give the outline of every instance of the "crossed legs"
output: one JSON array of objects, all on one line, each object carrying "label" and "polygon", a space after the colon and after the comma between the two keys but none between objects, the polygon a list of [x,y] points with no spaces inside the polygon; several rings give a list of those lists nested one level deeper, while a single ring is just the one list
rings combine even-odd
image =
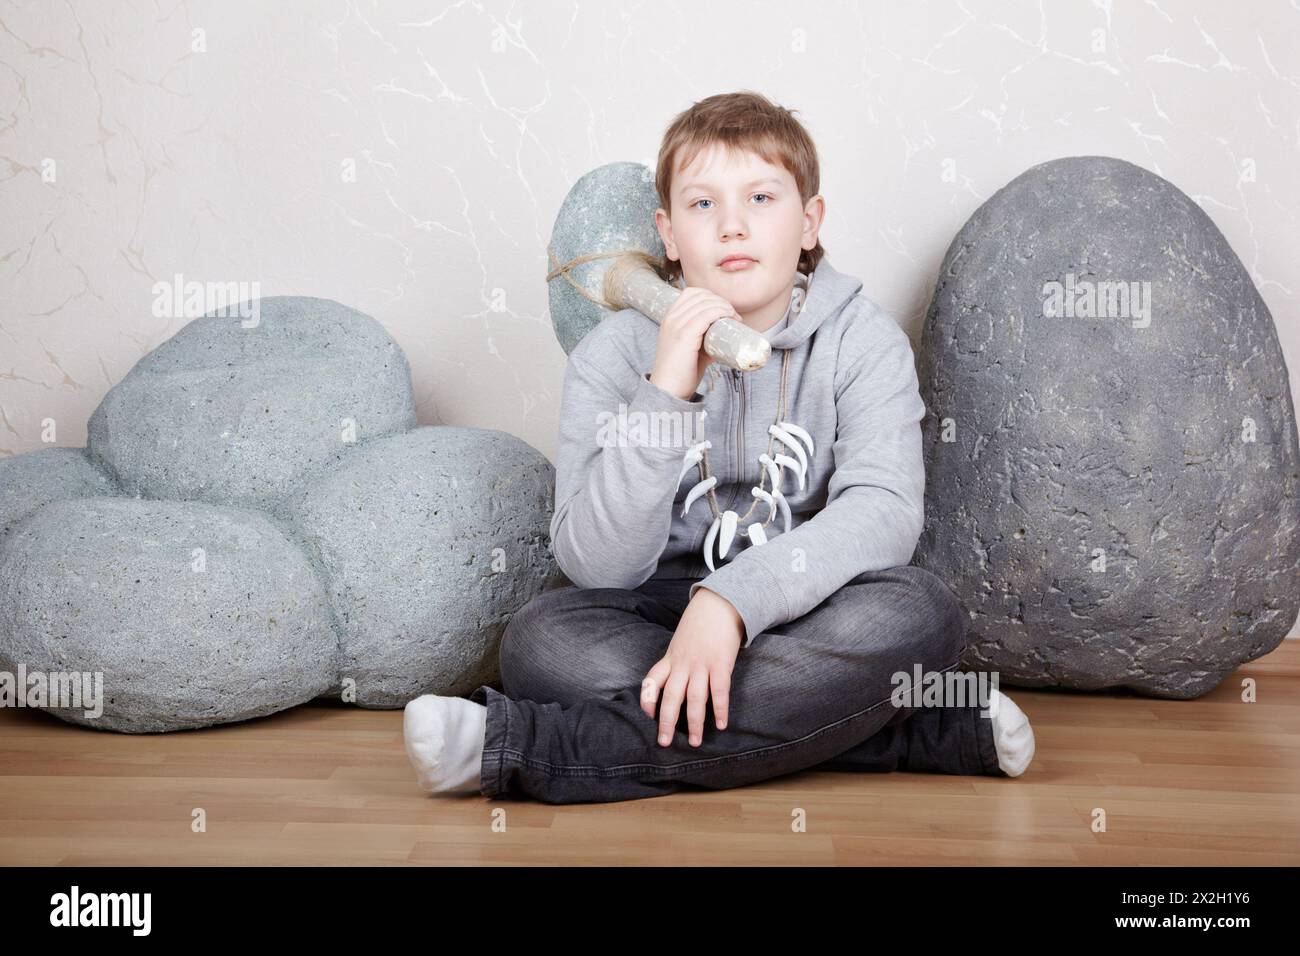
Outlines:
[{"label": "crossed legs", "polygon": [[684,607],[691,580],[650,580],[636,590],[563,588],[541,593],[512,618],[500,651],[504,694],[484,685],[469,700],[487,705],[480,788],[485,795],[519,794],[554,803],[611,801],[658,795],[690,786],[730,788],[813,767],[884,771],[897,769],[1001,776],[990,721],[979,717],[979,706],[901,709],[892,702],[893,674],[955,670],[966,639],[957,596],[934,575],[916,566],[905,566],[859,575],[807,615],[766,631],[738,654],[732,677],[729,727],[718,732],[709,710],[700,746],[689,746],[684,711],[670,747],[656,743],[657,722],[641,711],[639,682],[667,648]]}]

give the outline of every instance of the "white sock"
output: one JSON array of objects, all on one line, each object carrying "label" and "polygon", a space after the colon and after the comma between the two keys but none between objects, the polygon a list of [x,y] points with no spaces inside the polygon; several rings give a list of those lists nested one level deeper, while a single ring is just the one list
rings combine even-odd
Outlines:
[{"label": "white sock", "polygon": [[1020,776],[1032,760],[1035,750],[1034,735],[1027,716],[1009,697],[995,689],[990,697],[989,710],[999,767],[1011,777]]},{"label": "white sock", "polygon": [[478,791],[480,787],[481,762],[486,732],[487,707],[460,697],[449,697],[426,694],[407,702],[404,713],[404,736],[407,755],[415,769],[421,787],[430,793]]}]

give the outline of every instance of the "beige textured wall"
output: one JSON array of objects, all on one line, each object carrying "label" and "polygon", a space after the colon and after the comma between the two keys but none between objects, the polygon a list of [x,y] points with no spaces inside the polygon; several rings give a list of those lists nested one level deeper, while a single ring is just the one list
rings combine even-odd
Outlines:
[{"label": "beige textured wall", "polygon": [[798,110],[819,144],[828,211],[823,240],[836,267],[862,276],[868,296],[905,315],[915,339],[945,245],[977,205],[1029,165],[1064,155],[1109,154],[1136,162],[1168,178],[1203,205],[1243,259],[1275,317],[1296,393],[1300,367],[1300,6],[1293,2],[936,3],[436,3],[0,3],[0,456],[42,448],[42,421],[53,419],[59,445],[84,445],[86,419],[110,385],[190,317],[154,313],[157,281],[257,282],[262,295],[307,294],[336,299],[373,315],[400,342],[411,360],[422,422],[496,428],[514,433],[553,458],[564,358],[547,318],[545,246],[557,206],[575,179],[598,165],[624,159],[652,162],[662,130],[675,112],[714,92],[753,87]]}]

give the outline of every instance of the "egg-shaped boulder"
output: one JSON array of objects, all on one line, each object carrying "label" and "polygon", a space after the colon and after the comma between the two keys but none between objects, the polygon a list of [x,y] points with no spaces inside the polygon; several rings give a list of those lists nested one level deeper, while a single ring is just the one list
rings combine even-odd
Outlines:
[{"label": "egg-shaped boulder", "polygon": [[1062,158],[1033,167],[1002,188],[972,215],[947,250],[923,329],[920,359],[927,478],[925,527],[914,560],[952,585],[969,614],[966,669],[996,670],[1007,684],[1093,689],[1120,687],[1159,697],[1193,698],[1210,690],[1241,664],[1275,649],[1295,622],[1300,603],[1300,458],[1287,368],[1271,315],[1240,260],[1199,205],[1162,177],[1116,158]]},{"label": "egg-shaped boulder", "polygon": [[365,708],[397,708],[423,693],[457,696],[499,679],[499,640],[511,616],[545,588],[558,572],[548,541],[554,493],[554,469],[545,456],[511,434],[489,429],[431,426],[365,443],[321,469],[314,481],[286,501],[283,513],[324,578],[339,628],[338,684],[330,691]]},{"label": "egg-shaped boulder", "polygon": [[409,366],[404,353],[379,322],[358,311],[328,299],[298,296],[261,297],[228,312],[196,318],[141,359],[107,394],[88,422],[89,452],[119,479],[124,494],[254,507],[273,507],[302,477],[343,448],[416,426]]},{"label": "egg-shaped boulder", "polygon": [[[99,497],[51,501],[19,525],[0,547],[0,669],[23,676],[28,701],[43,682],[48,695],[41,707],[65,720],[92,728],[135,733],[190,729],[267,715],[317,697],[334,683],[337,648],[329,603],[319,578],[302,551],[263,513],[202,503]],[[63,697],[48,692],[57,685],[65,688]],[[83,697],[70,696],[79,686]]]}]

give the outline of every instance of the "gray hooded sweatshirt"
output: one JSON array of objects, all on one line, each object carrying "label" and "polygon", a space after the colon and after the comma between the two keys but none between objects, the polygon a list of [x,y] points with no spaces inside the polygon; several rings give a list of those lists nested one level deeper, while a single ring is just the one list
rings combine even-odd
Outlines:
[{"label": "gray hooded sweatshirt", "polygon": [[[810,278],[800,274],[786,315],[767,332],[773,350],[764,367],[745,373],[712,363],[693,397],[686,401],[649,382],[660,326],[637,310],[625,309],[605,317],[571,352],[564,377],[554,512],[550,528],[553,555],[567,578],[579,587],[634,589],[650,578],[696,578],[689,596],[704,586],[730,601],[744,622],[746,648],[762,632],[807,614],[858,574],[909,564],[923,527],[924,471],[920,422],[925,414],[909,339],[892,316],[860,293],[861,280],[835,270],[825,255]],[[759,454],[797,456],[769,432],[778,410],[783,350],[790,350],[785,419],[810,433],[814,446],[800,490],[797,468],[781,467],[781,488],[790,509],[790,531],[779,512],[765,529],[767,542],[756,545],[739,532],[768,518],[769,505],[752,494],[766,470]],[[706,496],[698,497],[683,518],[684,499],[701,480],[700,467],[683,468],[689,448],[709,440],[708,456],[718,508],[742,515],[726,557],[713,553],[716,570],[709,571],[702,548],[714,519]]]}]

